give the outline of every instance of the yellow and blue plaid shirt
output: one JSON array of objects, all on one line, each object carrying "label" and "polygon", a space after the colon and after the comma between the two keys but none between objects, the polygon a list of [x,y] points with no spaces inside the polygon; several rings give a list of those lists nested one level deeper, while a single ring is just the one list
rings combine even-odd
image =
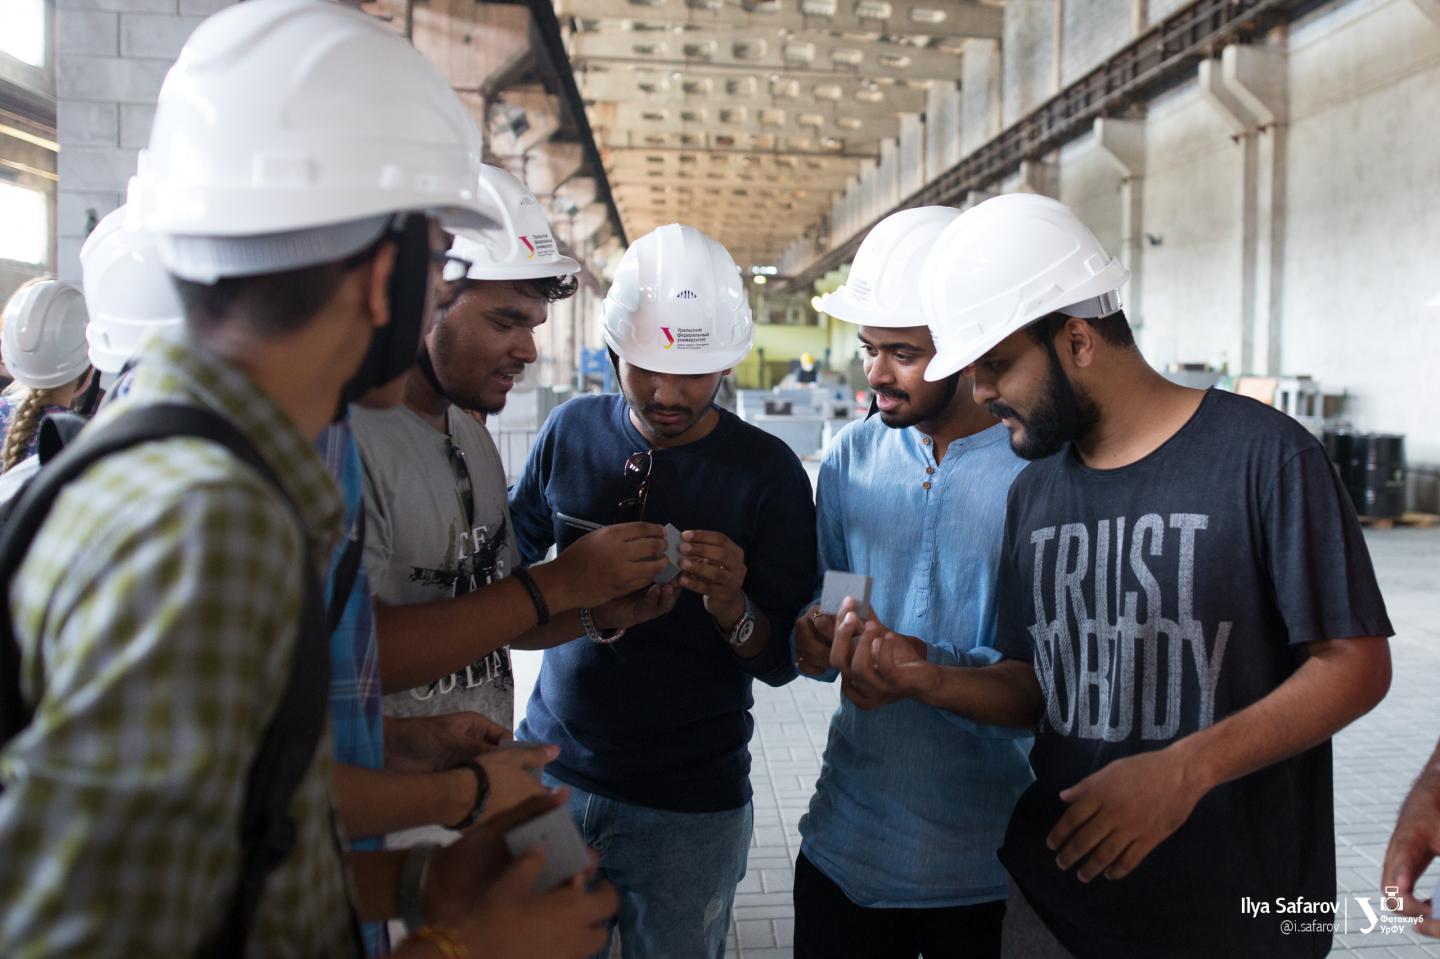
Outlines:
[{"label": "yellow and blue plaid shirt", "polygon": [[[281,477],[302,515],[312,550],[308,557],[289,508],[263,478],[215,443],[183,438],[154,442],[110,456],[92,467],[62,493],[15,579],[8,602],[23,654],[22,689],[35,708],[34,722],[0,752],[0,955],[181,956],[192,954],[218,924],[231,899],[241,859],[237,824],[251,761],[288,678],[301,602],[303,562],[323,571],[343,524],[341,499],[314,446],[267,394],[242,372],[187,338],[151,343],[127,395],[97,417],[96,428],[135,405],[183,401],[221,413],[237,425]],[[334,833],[331,746],[328,733],[292,807],[298,833],[294,851],[268,880],[248,949],[252,956],[355,956],[357,948],[349,923],[347,873]]]}]

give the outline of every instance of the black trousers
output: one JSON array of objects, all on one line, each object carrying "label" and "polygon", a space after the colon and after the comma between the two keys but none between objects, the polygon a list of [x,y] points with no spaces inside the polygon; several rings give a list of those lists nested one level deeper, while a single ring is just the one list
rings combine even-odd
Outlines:
[{"label": "black trousers", "polygon": [[1001,931],[1005,908],[1003,900],[968,906],[929,909],[911,908],[873,908],[858,906],[848,899],[843,891],[802,854],[797,856],[793,893],[795,917],[794,959],[951,959],[999,959]]}]

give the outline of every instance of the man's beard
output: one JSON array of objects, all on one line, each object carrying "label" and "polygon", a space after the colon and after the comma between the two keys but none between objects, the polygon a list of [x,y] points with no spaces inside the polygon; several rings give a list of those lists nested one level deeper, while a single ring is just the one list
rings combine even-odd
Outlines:
[{"label": "man's beard", "polygon": [[[958,373],[941,382],[942,389],[933,402],[923,408],[913,409],[907,413],[878,411],[884,426],[895,429],[905,428],[937,418],[947,409],[956,394],[961,378]],[[907,401],[911,399],[911,395],[903,391],[882,388],[874,391],[879,394]]]},{"label": "man's beard", "polygon": [[1012,433],[1011,446],[1016,455],[1027,460],[1041,459],[1057,453],[1067,444],[1087,436],[1099,421],[1100,412],[1088,393],[1068,381],[1053,351],[1041,401],[1023,418],[1010,406],[997,402],[987,404],[988,412],[1000,419],[1009,419],[1020,424],[1024,428],[1019,437]]}]

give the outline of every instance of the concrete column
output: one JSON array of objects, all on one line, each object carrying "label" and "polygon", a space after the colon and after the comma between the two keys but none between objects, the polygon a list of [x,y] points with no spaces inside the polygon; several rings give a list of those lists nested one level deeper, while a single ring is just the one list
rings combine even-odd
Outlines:
[{"label": "concrete column", "polygon": [[1054,0],[1054,10],[1052,60],[1051,67],[1050,94],[1056,94],[1062,88],[1064,71],[1063,57],[1065,5],[1064,0]]},{"label": "concrete column", "polygon": [[1056,163],[1046,160],[1023,160],[1020,165],[1017,192],[1031,193],[1055,197],[1058,192],[1056,188],[1057,176]]},{"label": "concrete column", "polygon": [[1001,52],[999,43],[994,40],[967,39],[964,45],[960,116],[960,141],[959,156],[967,156],[1000,133],[1003,104],[1001,81]]},{"label": "concrete column", "polygon": [[850,233],[859,229],[872,220],[878,211],[877,191],[878,187],[878,162],[866,159],[861,166],[859,200],[856,211],[856,220]]},{"label": "concrete column", "polygon": [[1123,295],[1125,309],[1132,326],[1137,329],[1143,326],[1142,296],[1143,222],[1143,181],[1146,153],[1143,121],[1096,118],[1093,128],[1096,147],[1118,171],[1121,178],[1121,244],[1118,257],[1131,273],[1131,279]]},{"label": "concrete column", "polygon": [[1148,0],[1131,0],[1131,36],[1138,36],[1149,27],[1148,6]]},{"label": "concrete column", "polygon": [[925,183],[925,125],[920,116],[915,114],[904,114],[900,117],[898,194],[902,199],[911,195]]},{"label": "concrete column", "polygon": [[887,138],[880,143],[880,161],[877,165],[875,207],[871,218],[899,204],[899,167],[898,144],[895,138]]},{"label": "concrete column", "polygon": [[1058,14],[1062,13],[1055,0],[1006,0],[1003,25],[1001,66],[1003,78],[1003,121],[1006,126],[1014,123],[1052,95],[1057,89],[1057,58],[1060,54]]},{"label": "concrete column", "polygon": [[1281,305],[1284,228],[1284,175],[1288,94],[1285,51],[1274,48],[1237,45],[1225,48],[1220,61],[1202,61],[1198,78],[1204,95],[1231,129],[1232,139],[1241,147],[1237,218],[1242,230],[1239,254],[1241,337],[1239,354],[1241,371],[1275,375],[1282,371]]},{"label": "concrete column", "polygon": [[960,139],[962,124],[960,114],[962,99],[960,88],[953,81],[931,81],[927,86],[925,106],[925,150],[925,180],[932,179],[959,161],[960,154]]}]

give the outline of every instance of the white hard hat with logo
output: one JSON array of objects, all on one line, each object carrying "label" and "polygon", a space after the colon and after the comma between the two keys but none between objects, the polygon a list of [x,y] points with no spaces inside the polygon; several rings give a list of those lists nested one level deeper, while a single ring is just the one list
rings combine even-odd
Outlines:
[{"label": "white hard hat with logo", "polygon": [[670,374],[708,374],[735,367],[750,351],[754,340],[754,326],[745,288],[736,263],[721,244],[694,227],[670,223],[638,239],[626,250],[602,305],[603,333],[608,346],[628,363],[649,371]]},{"label": "white hard hat with logo", "polygon": [[87,312],[83,296],[74,286],[51,279],[39,279],[23,284],[6,303],[3,313],[3,329],[0,333],[0,347],[5,365],[14,379],[23,386],[33,390],[57,388],[75,381],[89,366],[86,345]]},{"label": "white hard hat with logo", "polygon": [[923,326],[925,321],[920,295],[920,278],[926,256],[942,232],[961,214],[952,207],[930,206],[899,211],[885,218],[868,233],[860,245],[844,285],[821,299],[819,310],[843,321],[864,326],[895,328]]},{"label": "white hard hat with logo", "polygon": [[[338,242],[317,230],[414,210],[444,216],[450,226],[490,226],[477,192],[484,140],[472,117],[440,73],[406,41],[374,19],[342,5],[321,0],[249,0],[212,15],[192,33],[160,90],[149,146],[142,152],[131,204],[139,226],[160,235],[168,269],[201,282],[304,265],[306,244],[328,246]],[[216,263],[189,263],[172,249],[166,237],[240,238],[294,234],[292,243],[270,263],[232,263],[224,251],[212,255]],[[337,258],[333,249],[320,249],[311,263]],[[358,250],[380,234],[358,236]]]},{"label": "white hard hat with logo", "polygon": [[[490,209],[497,225],[481,230],[455,229],[451,253],[472,263],[466,277],[475,280],[521,280],[564,276],[580,272],[580,263],[560,253],[550,222],[535,196],[520,180],[502,169],[488,164],[482,166],[479,181],[481,199]],[[446,279],[460,279],[447,273]]]},{"label": "white hard hat with logo", "polygon": [[102,219],[83,244],[80,254],[85,295],[91,319],[87,332],[91,364],[104,375],[118,375],[149,337],[160,331],[179,328],[183,323],[184,310],[175,287],[160,260],[156,237],[150,233],[126,228],[127,209],[123,206]]},{"label": "white hard hat with logo", "polygon": [[1070,208],[1056,200],[1033,194],[1006,194],[986,201],[961,214],[939,237],[924,263],[920,285],[925,317],[938,351],[924,373],[928,381],[943,379],[975,362],[1001,341],[1044,316],[1058,311],[1081,318],[1107,317],[1121,309],[1119,290],[1130,278],[1129,270],[1109,255]]}]

